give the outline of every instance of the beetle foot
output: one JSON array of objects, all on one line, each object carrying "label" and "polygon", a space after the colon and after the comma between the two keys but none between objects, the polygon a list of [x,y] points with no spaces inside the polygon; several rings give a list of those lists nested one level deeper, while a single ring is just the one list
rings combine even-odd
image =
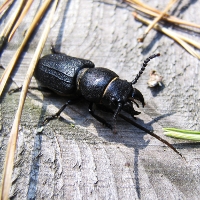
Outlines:
[{"label": "beetle foot", "polygon": [[117,134],[117,132],[116,128],[113,128],[112,130],[113,134]]},{"label": "beetle foot", "polygon": [[22,86],[20,87],[19,87],[9,90],[8,93],[10,95],[14,93],[18,92],[22,90]]},{"label": "beetle foot", "polygon": [[138,119],[133,115],[131,115],[134,120]]},{"label": "beetle foot", "polygon": [[43,121],[43,125],[45,125],[50,121],[54,119],[56,119],[60,116],[61,112],[65,109],[67,105],[72,104],[73,104],[73,100],[70,100],[64,104],[59,110],[58,112],[53,115],[48,117]]},{"label": "beetle foot", "polygon": [[50,116],[45,118],[43,122],[43,125],[45,125],[49,123],[49,121],[56,119],[60,116],[58,114],[57,116],[57,112],[55,115]]},{"label": "beetle foot", "polygon": [[135,120],[137,120],[137,116],[136,118],[135,115],[139,115],[141,112],[137,112],[140,113],[138,114],[133,113],[135,114],[131,114],[131,117]]},{"label": "beetle foot", "polygon": [[113,120],[112,130],[113,134],[117,134],[116,121],[117,120]]},{"label": "beetle foot", "polygon": [[105,121],[104,122],[101,121],[99,122],[102,122],[102,123],[103,125],[112,130],[113,130],[113,129],[112,125],[108,123]]}]

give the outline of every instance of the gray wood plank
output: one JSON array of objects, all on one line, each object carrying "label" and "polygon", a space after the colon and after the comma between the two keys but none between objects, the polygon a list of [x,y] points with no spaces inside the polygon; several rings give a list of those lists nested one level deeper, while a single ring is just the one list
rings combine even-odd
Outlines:
[{"label": "gray wood plank", "polygon": [[[160,52],[161,56],[151,61],[135,87],[141,91],[145,97],[146,107],[138,109],[142,112],[138,117],[137,122],[151,130],[171,143],[185,156],[186,162],[171,150],[159,141],[119,118],[117,125],[118,135],[114,134],[88,114],[88,103],[84,101],[68,107],[62,114],[61,120],[55,120],[46,125],[42,133],[37,132],[45,115],[50,115],[55,112],[66,102],[66,98],[31,90],[28,94],[21,121],[17,146],[12,186],[10,196],[14,199],[199,199],[200,189],[199,179],[200,169],[200,143],[196,143],[168,138],[163,135],[162,127],[174,127],[195,130],[200,130],[199,118],[200,92],[200,74],[199,61],[186,52],[183,48],[166,36],[153,30],[149,34],[143,43],[138,43],[136,39],[143,33],[146,27],[133,18],[130,7],[120,1],[70,0],[66,1],[60,0],[49,36],[42,55],[49,53],[51,44],[55,45],[56,49],[69,55],[92,60],[97,67],[106,67],[118,73],[122,79],[132,81],[139,70],[144,59],[152,54]],[[16,93],[10,96],[5,92],[1,100],[0,168],[2,172],[8,139],[20,95]],[[12,75],[17,84],[21,85],[47,19],[45,17],[38,27],[20,59]],[[22,23],[11,41],[1,56],[0,63],[6,67],[23,38],[23,32],[27,29],[42,1],[35,0],[27,17]],[[199,1],[182,0],[172,11],[173,15],[195,23],[199,23],[198,11],[200,7]],[[151,90],[146,86],[151,68],[157,70],[163,77],[164,86],[159,89]],[[186,29],[177,28],[173,25],[166,25],[168,28],[187,36],[199,42],[200,31],[196,29],[190,32]],[[144,0],[149,4],[162,10],[166,2]],[[7,20],[9,15],[17,6],[17,1],[1,22],[1,30]],[[104,118],[111,122],[112,115],[98,111]],[[6,91],[10,88],[15,88],[14,84],[10,82]],[[33,77],[31,85],[35,86],[36,82]]]}]

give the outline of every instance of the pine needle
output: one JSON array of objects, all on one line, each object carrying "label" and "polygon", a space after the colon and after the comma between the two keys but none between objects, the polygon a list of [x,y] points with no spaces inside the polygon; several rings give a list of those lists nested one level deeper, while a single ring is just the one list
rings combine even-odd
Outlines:
[{"label": "pine needle", "polygon": [[15,0],[5,0],[4,2],[0,7],[0,19],[9,7],[14,1]]},{"label": "pine needle", "polygon": [[[149,6],[143,3],[137,3],[140,1],[129,0],[125,0],[130,3],[130,6],[136,9],[153,17],[156,17],[160,15],[161,13],[162,12]],[[178,25],[190,26],[191,27],[200,28],[200,25],[198,24],[192,23],[178,18],[174,16],[168,15],[170,14],[165,14],[162,18],[162,20],[165,20],[169,22],[174,23]]]},{"label": "pine needle", "polygon": [[160,10],[159,12],[158,10],[153,8],[154,7],[151,7],[144,3],[138,0],[125,0],[128,2],[134,4],[136,4],[144,8],[146,8],[146,9],[156,13],[160,14]]},{"label": "pine needle", "polygon": [[12,30],[8,38],[8,41],[9,43],[12,38],[16,30],[25,16],[29,9],[33,1],[34,0],[28,0],[21,14],[20,15],[20,16],[15,24],[15,25]]},{"label": "pine needle", "polygon": [[56,0],[52,8],[48,21],[40,39],[39,43],[36,50],[33,58],[28,69],[21,93],[20,98],[18,109],[16,113],[14,121],[11,132],[7,149],[6,157],[3,174],[1,191],[0,195],[0,199],[5,200],[3,199],[7,200],[9,196],[9,193],[11,185],[11,179],[13,168],[14,160],[14,156],[18,134],[19,124],[21,116],[22,111],[24,104],[28,88],[28,86],[31,80],[36,64],[38,61],[43,48],[49,33],[50,29],[50,25],[57,6],[58,0]]},{"label": "pine needle", "polygon": [[[199,59],[200,59],[200,55],[189,45],[190,44],[191,44],[198,48],[200,47],[200,44],[199,44],[196,42],[183,36],[181,36],[178,34],[165,28],[161,27],[157,24],[155,24],[153,28],[165,34],[173,39],[186,49],[190,54]],[[146,24],[150,24],[152,22],[150,21],[146,19],[145,19],[137,14],[138,13],[133,13],[134,17],[138,20]],[[186,43],[190,43],[189,44],[188,44]]]},{"label": "pine needle", "polygon": [[41,18],[45,12],[51,2],[51,0],[46,0],[41,7],[37,13],[26,34],[22,43],[16,52],[6,68],[6,70],[4,71],[0,80],[0,97],[2,93],[8,79],[19,57],[22,51],[28,40],[38,23]]},{"label": "pine needle", "polygon": [[142,37],[143,38],[138,38],[139,43],[140,42],[143,42],[145,38],[149,32],[160,19],[163,18],[163,17],[169,10],[174,4],[177,0],[170,0],[169,4],[167,6],[164,10],[164,11],[161,12],[160,15],[157,16],[149,25],[145,31],[145,32]]},{"label": "pine needle", "polygon": [[20,12],[24,4],[25,0],[21,0],[18,7],[10,18],[2,31],[0,35],[0,38],[5,38],[7,39],[10,32],[16,20],[16,19]]}]

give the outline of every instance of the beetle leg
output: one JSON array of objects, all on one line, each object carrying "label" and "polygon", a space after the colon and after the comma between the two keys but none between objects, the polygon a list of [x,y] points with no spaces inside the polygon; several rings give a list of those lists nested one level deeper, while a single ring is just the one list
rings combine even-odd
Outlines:
[{"label": "beetle leg", "polygon": [[[51,92],[51,90],[45,87],[40,86],[36,87],[29,86],[28,89],[28,93],[30,88],[30,90],[37,90],[43,92]],[[21,92],[22,88],[22,86],[15,88],[8,91],[9,96],[10,95],[17,92]]]},{"label": "beetle leg", "polygon": [[54,48],[54,44],[53,46],[52,44],[50,49],[52,54],[63,54],[61,52],[57,51],[55,47]]},{"label": "beetle leg", "polygon": [[59,110],[58,112],[57,112],[53,115],[46,118],[45,119],[43,122],[43,125],[47,124],[48,122],[55,119],[59,117],[62,112],[67,106],[75,103],[77,101],[73,100],[68,100]]},{"label": "beetle leg", "polygon": [[116,128],[116,123],[117,117],[119,113],[123,107],[123,104],[119,103],[118,104],[117,108],[113,116],[113,133],[116,134],[117,133]]},{"label": "beetle leg", "polygon": [[89,105],[89,113],[97,120],[102,123],[104,124],[102,125],[104,125],[112,130],[113,129],[111,125],[108,123],[102,118],[94,113],[93,106],[94,103],[91,102]]}]

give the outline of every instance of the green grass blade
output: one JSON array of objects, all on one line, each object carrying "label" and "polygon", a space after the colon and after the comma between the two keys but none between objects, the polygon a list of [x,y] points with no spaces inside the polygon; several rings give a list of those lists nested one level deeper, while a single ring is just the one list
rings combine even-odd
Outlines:
[{"label": "green grass blade", "polygon": [[198,131],[187,130],[172,128],[163,128],[164,132],[165,135],[171,137],[173,137],[179,139],[189,140],[196,141],[200,141],[200,132]]},{"label": "green grass blade", "polygon": [[179,132],[187,134],[200,134],[200,131],[184,130],[185,129],[168,128],[163,128],[164,131],[172,131]]}]

